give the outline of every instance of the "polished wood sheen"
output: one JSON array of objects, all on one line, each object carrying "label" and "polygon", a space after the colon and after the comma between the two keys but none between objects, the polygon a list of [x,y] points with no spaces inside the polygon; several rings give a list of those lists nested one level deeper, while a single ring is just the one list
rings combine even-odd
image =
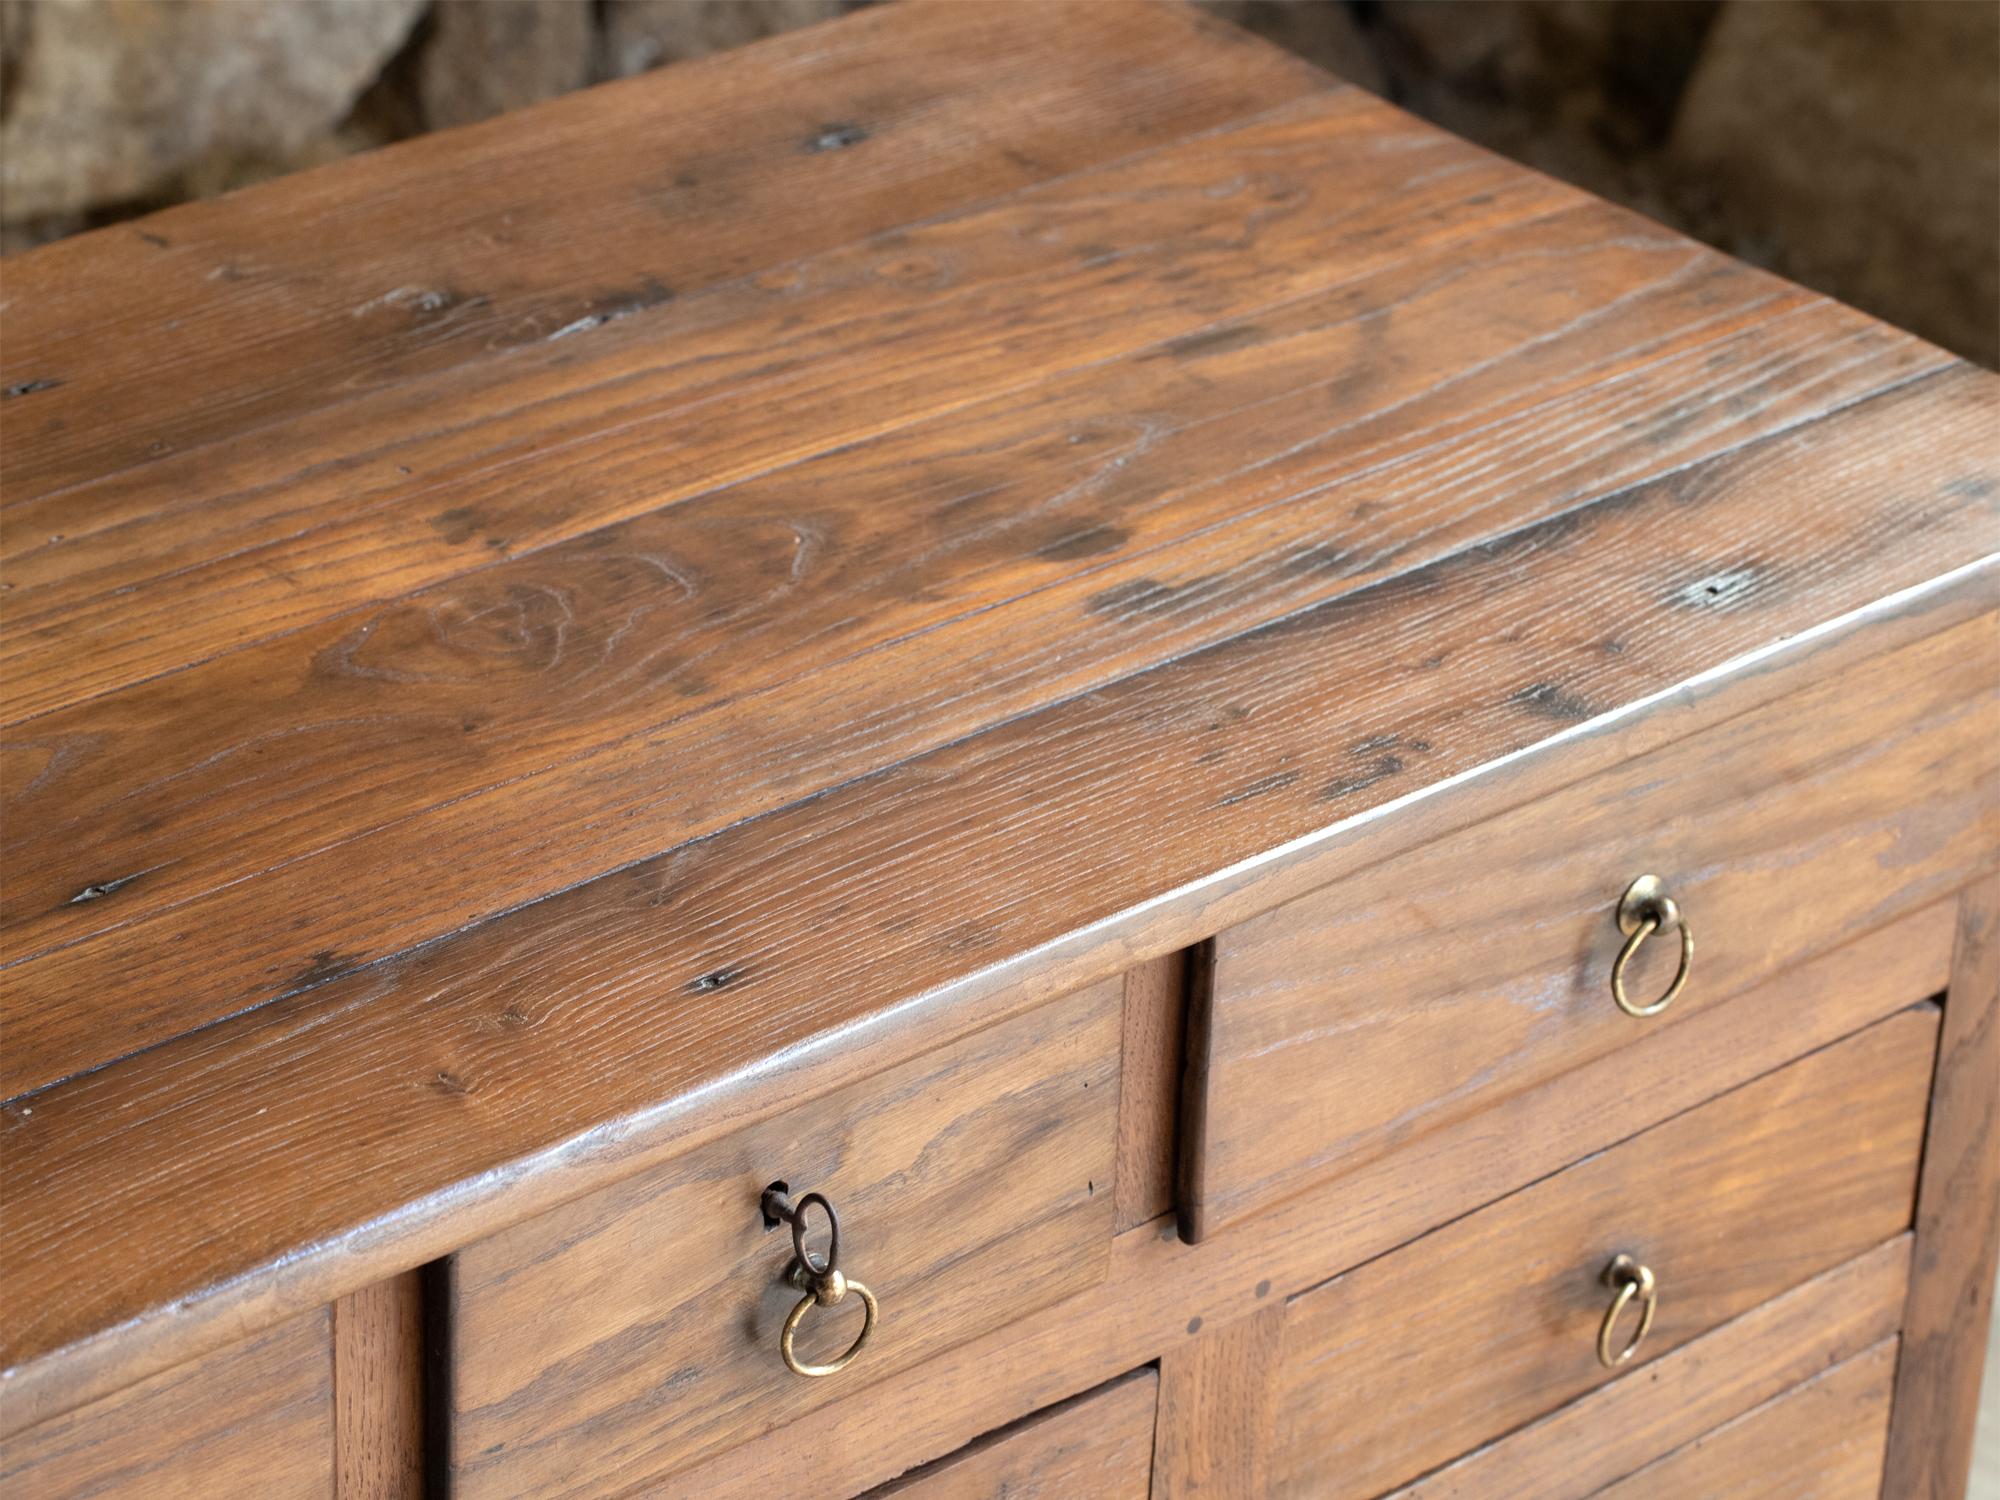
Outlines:
[{"label": "polished wood sheen", "polygon": [[[1032,1488],[1251,1498],[1297,1481],[1306,1448],[1355,1444],[1367,1480],[1579,1495],[1809,1417],[1815,1361],[1897,1360],[1885,1473],[1919,1500],[1953,1500],[1993,1254],[1991,881],[2000,854],[2000,380],[1909,336],[1466,143],[1184,4],[911,0],[29,251],[8,261],[0,436],[0,1419],[10,1479],[86,1494],[118,1463],[143,1490],[392,1495],[753,1496]],[[1636,1213],[1602,1163],[1634,1166],[1674,1213],[1656,1233],[1666,1300],[1641,1373],[1606,1380],[1573,1329],[1604,1291],[1527,1209],[1565,1191]],[[809,1381],[779,1359],[788,1237],[756,1211],[774,1180],[839,1205],[844,1267],[881,1298],[872,1343],[837,1376]],[[1618,891],[1648,869],[1668,879],[1700,937],[1688,992],[1651,1022],[1617,1015],[1607,991]],[[1474,1343],[1505,1327],[1520,1367],[1490,1387],[1431,1344],[1446,1326]],[[1492,1227],[1521,1290],[1511,1303],[1435,1248]],[[1457,1404],[1400,1398],[1402,1331]],[[1288,1374],[1309,1344],[1339,1365],[1339,1410]],[[853,1298],[805,1325],[809,1358],[854,1329]],[[1639,1378],[1682,1393],[1674,1412],[1634,1410]]]},{"label": "polished wood sheen", "polygon": [[[1898,1233],[1910,1223],[1937,1011],[1911,1010],[1657,1128],[1291,1301],[1285,1319],[1273,1490],[1281,1495],[1367,1497],[1404,1482],[1609,1378],[1645,1380],[1644,1363]],[[1631,1375],[1609,1376],[1596,1361],[1597,1330],[1611,1297],[1598,1274],[1621,1251],[1649,1265],[1660,1279],[1660,1309]]]}]

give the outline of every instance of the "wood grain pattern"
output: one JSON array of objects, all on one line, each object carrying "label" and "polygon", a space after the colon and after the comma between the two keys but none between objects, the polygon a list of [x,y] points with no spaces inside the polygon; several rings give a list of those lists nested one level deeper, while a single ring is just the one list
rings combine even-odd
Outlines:
[{"label": "wood grain pattern", "polygon": [[336,1493],[334,1371],[330,1313],[325,1308],[265,1330],[243,1343],[125,1388],[114,1395],[8,1437],[0,1447],[0,1490],[12,1500],[200,1500],[220,1494],[254,1494],[274,1500],[329,1500]]},{"label": "wood grain pattern", "polygon": [[569,96],[501,120],[429,136],[260,188],[255,200],[195,203],[18,257],[9,267],[9,338],[3,369],[8,400],[9,492],[33,496],[253,429],[281,416],[522,345],[572,339],[720,280],[755,274],[805,253],[1234,119],[1283,96],[1328,85],[1325,75],[1189,11],[1076,4],[1024,26],[1000,8],[940,3],[781,36],[752,50]]},{"label": "wood grain pattern", "polygon": [[[451,1260],[450,1490],[460,1497],[596,1495],[746,1441],[968,1338],[1103,1279],[1112,1229],[1121,989],[1114,981],[1093,988],[715,1142],[675,1162],[470,1246]],[[810,1381],[788,1373],[778,1353],[779,1330],[801,1294],[783,1281],[791,1239],[762,1222],[758,1198],[772,1181],[828,1195],[841,1217],[841,1269],[871,1287],[882,1307],[874,1344],[836,1378]],[[859,1303],[821,1311],[801,1334],[802,1358],[832,1358],[854,1335]]]},{"label": "wood grain pattern", "polygon": [[[14,1036],[0,1086],[16,1093],[523,903],[1031,708],[1420,564],[1716,446],[1796,422],[1910,373],[1917,350],[1820,308],[1776,317],[1762,281],[1721,274],[1675,240],[1637,240],[1627,217],[1593,209],[1496,236],[1476,263],[1444,250],[1250,324],[1248,342],[1092,370],[477,573],[382,611],[338,618],[9,731],[14,848],[6,899]],[[1434,450],[1530,412],[1515,450],[1453,492],[1440,489],[1469,457]],[[1366,357],[1385,371],[1342,388],[1343,419],[1328,428],[1326,368]],[[1707,292],[1755,325],[1729,341],[1687,311]],[[190,966],[187,943],[221,923],[239,942]],[[1466,330],[1502,295],[1516,313],[1483,344]],[[1977,402],[1932,439],[1970,445]],[[335,551],[375,561],[379,522]],[[402,873],[443,848],[455,855],[416,885]],[[1368,515],[1368,548],[1351,546],[1351,510]],[[1356,241],[1381,260],[1381,236],[1354,226]],[[1480,380],[1449,378],[1474,355]]]},{"label": "wood grain pattern", "polygon": [[[1668,1028],[1856,932],[1947,895],[1989,864],[2000,841],[2000,683],[1970,631],[1938,654],[1931,677],[1870,673],[1861,692],[1831,681],[1787,713],[1746,717],[1625,764],[1217,936],[1204,1023],[1189,1038],[1191,1084],[1202,1093],[1188,1113],[1183,1224],[1194,1238],[1578,1065],[1628,1046],[1640,1030]],[[1613,918],[1621,891],[1647,871],[1665,879],[1698,939],[1692,980],[1667,1013],[1637,1021],[1614,1007],[1607,977],[1624,937]],[[1680,955],[1669,937],[1633,965],[1630,984],[1642,999],[1664,991]],[[1356,746],[1354,781],[1387,774],[1414,751],[1399,741]],[[1765,1021],[1782,1030],[1800,1008],[1782,1003]]]},{"label": "wood grain pattern", "polygon": [[1898,1343],[1892,1338],[1816,1376],[1790,1392],[1600,1492],[1604,1500],[1677,1500],[1696,1495],[1730,1496],[1732,1500],[1873,1500],[1883,1492],[1883,1471]]},{"label": "wood grain pattern", "polygon": [[[1910,1236],[1906,1233],[1853,1261],[1814,1278],[1650,1363],[1645,1380],[1618,1380],[1582,1396],[1556,1412],[1397,1491],[1392,1500],[1581,1500],[1755,1408],[1895,1335],[1908,1283]],[[1725,1492],[1689,1489],[1683,1495]]]},{"label": "wood grain pattern", "polygon": [[1630,1379],[1645,1379],[1643,1364],[1908,1228],[1938,1015],[1929,1005],[1911,1010],[1605,1152],[1290,1301],[1286,1313],[1272,1492],[1283,1495],[1372,1497],[1603,1383],[1594,1343],[1609,1296],[1598,1277],[1613,1255],[1625,1251],[1653,1268],[1661,1283],[1658,1317]]},{"label": "wood grain pattern", "polygon": [[978,1500],[1064,1500],[1076,1496],[1100,1497],[1104,1500],[1146,1500],[1159,1376],[1151,1369],[1136,1371],[1103,1389],[1023,1420],[915,1473],[870,1492],[870,1500]]},{"label": "wood grain pattern", "polygon": [[[1275,1405],[1285,1313],[1283,1305],[1275,1302],[1259,1312],[1197,1338],[1167,1354],[1161,1361],[1159,1412],[1154,1435],[1151,1494],[1157,1500],[1196,1495],[1222,1500],[1263,1496],[1266,1488],[1275,1422]],[[1203,1332],[1196,1318],[1190,1334]]]},{"label": "wood grain pattern", "polygon": [[1895,1385],[1895,1411],[1889,1439],[1885,1493],[1917,1500],[1959,1500],[1966,1492],[2000,1249],[2000,877],[1988,876],[1963,894],[1934,1085],[1916,1223],[1916,1251]]},{"label": "wood grain pattern", "polygon": [[[1953,555],[1950,497],[1975,492],[1933,468],[1942,513],[1909,505],[1937,451],[1907,456],[1893,515],[1930,522],[1914,533],[1876,511],[1878,530],[1847,545],[1831,525],[1795,534],[1823,560],[1789,571],[1751,611],[1712,611],[1664,602],[1728,561],[1732,517],[1764,512],[1769,463],[1740,459],[1575,515],[1503,549],[1471,552],[1417,579],[1193,657],[705,842],[659,864],[542,903],[529,913],[86,1076],[7,1112],[6,1184],[19,1204],[15,1253],[0,1273],[16,1411],[46,1414],[287,1311],[448,1252],[467,1237],[633,1170],[769,1107],[761,1083],[782,1073],[785,1099],[816,1092],[1167,948],[1606,763],[1770,699],[1805,679],[1991,607],[1993,572],[1981,566],[1926,585],[1925,547]],[[1394,731],[1437,746],[1424,763],[1331,809],[1316,799],[1352,738]],[[1606,572],[1597,543],[1653,534],[1652,503],[1716,523],[1709,543],[1695,527],[1649,583]],[[104,1213],[145,1230],[149,1262],[114,1281],[70,1277],[76,1227]],[[1512,699],[1520,687],[1556,678],[1602,711],[1565,729]],[[1657,599],[1675,629],[1642,631],[1612,670],[1600,643],[1630,625],[1632,599]],[[867,971],[824,969],[820,931],[871,932]],[[1089,826],[1118,861],[1073,862],[1061,830]],[[1441,621],[1486,646],[1423,666]],[[283,1163],[253,1203],[236,1191],[251,1163]],[[886,1026],[852,1027],[896,995],[923,995]],[[1696,665],[1754,639],[1766,647],[1727,672]],[[231,1225],[226,1239],[193,1232],[205,1201]],[[1414,709],[1404,689],[1414,671],[1436,686],[1428,706]],[[126,1325],[117,1346],[79,1347],[107,1321]],[[1876,608],[1881,586],[1902,576],[1915,592]],[[1243,788],[1290,772],[1299,778],[1246,799]],[[1051,753],[1070,758],[1061,784],[1045,774]],[[1504,758],[1537,745],[1561,746],[1561,756]],[[1409,797],[1392,821],[1366,810]]]},{"label": "wood grain pattern", "polygon": [[1186,989],[1192,954],[1177,951],[1136,965],[1124,976],[1123,1028],[1115,1225],[1120,1232],[1173,1211],[1176,1181],[1176,1138],[1186,1013]]},{"label": "wood grain pattern", "polygon": [[347,1294],[331,1306],[337,1492],[342,1500],[399,1500],[422,1493],[426,1461],[424,1320],[420,1274],[411,1271]]},{"label": "wood grain pattern", "polygon": [[[129,474],[10,514],[9,609],[0,636],[0,663],[16,681],[8,716],[27,716],[614,524],[704,497],[701,524],[652,525],[628,540],[678,562],[671,578],[641,569],[620,590],[656,590],[646,634],[689,624],[688,591],[727,596],[787,559],[787,524],[807,530],[793,563],[820,590],[834,543],[867,524],[828,482],[856,465],[819,465],[808,497],[776,477],[803,458],[904,430],[878,457],[938,446],[955,407],[1028,421],[1079,403],[1066,434],[1088,430],[1106,395],[1154,380],[1164,404],[1142,432],[1123,407],[1106,419],[1127,450],[1197,412],[1159,368],[1176,350],[1261,342],[1245,315],[1328,294],[1417,255],[1582,204],[1581,195],[1508,167],[1355,92],[1344,90],[961,214],[896,229],[761,278],[728,283],[638,320],[587,359],[551,357],[402,388],[330,429],[318,414],[211,452],[175,486]],[[1668,245],[1690,274],[1610,314],[1611,335],[1663,329],[1671,305],[1695,342],[1805,308],[1804,295],[1652,232],[1655,265]],[[1936,365],[1934,353],[1874,330],[1879,364]],[[1032,549],[1062,541],[1060,505],[1043,495]],[[881,461],[861,467],[868,484],[930,497]],[[1841,341],[1872,326],[1842,312],[1810,319]],[[599,568],[630,548],[607,536],[581,555]],[[761,570],[734,556],[744,546],[778,554]],[[743,481],[754,513],[718,494]],[[1063,457],[1073,467],[1103,460],[1089,448]]]},{"label": "wood grain pattern", "polygon": [[[1092,1386],[1145,1359],[1169,1359],[1190,1343],[1467,1213],[1707,1100],[1691,1078],[1746,1083],[1792,1060],[1750,1007],[1719,1007],[1455,1129],[1446,1129],[1346,1181],[1339,1193],[1306,1193],[1248,1223],[1189,1247],[1166,1218],[1119,1235],[1104,1284],[798,1419],[780,1431],[683,1472],[661,1494],[754,1499],[782,1488],[809,1461],[831,1492],[856,1491],[952,1450],[999,1423]],[[1816,1045],[1828,1044],[1941,987],[1949,970],[1955,904],[1943,903],[1812,961],[1784,982],[1784,992],[1815,995]]]}]

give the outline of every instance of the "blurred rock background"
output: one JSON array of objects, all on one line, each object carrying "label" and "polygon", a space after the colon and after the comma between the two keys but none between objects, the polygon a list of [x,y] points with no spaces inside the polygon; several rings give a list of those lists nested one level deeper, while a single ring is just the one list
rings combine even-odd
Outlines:
[{"label": "blurred rock background", "polygon": [[[1721,248],[1842,298],[1990,366],[2000,367],[2000,0],[1205,0],[1209,8],[1464,136],[1672,224]],[[0,0],[0,250],[10,251],[189,197],[211,194],[436,128],[465,123],[584,85],[734,46],[836,14],[866,0]]]}]

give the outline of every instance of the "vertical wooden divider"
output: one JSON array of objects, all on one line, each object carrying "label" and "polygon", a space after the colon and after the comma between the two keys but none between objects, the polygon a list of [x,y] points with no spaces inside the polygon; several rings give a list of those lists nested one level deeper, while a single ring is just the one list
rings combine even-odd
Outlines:
[{"label": "vertical wooden divider", "polygon": [[1124,994],[1119,1133],[1115,1192],[1117,1231],[1122,1232],[1171,1212],[1175,1205],[1177,1134],[1188,976],[1199,950],[1183,950],[1143,962],[1126,973]]},{"label": "vertical wooden divider", "polygon": [[425,1477],[425,1328],[422,1271],[411,1271],[374,1284],[339,1299],[333,1306],[335,1432],[337,1493],[341,1500],[402,1500],[423,1494]]},{"label": "vertical wooden divider", "polygon": [[1966,1488],[2000,1243],[2000,875],[1989,875],[1962,894],[1950,981],[1946,996],[1915,1222],[1915,1248],[1898,1363],[1883,1495],[1894,1500],[1959,1500]]},{"label": "vertical wooden divider", "polygon": [[1275,1424],[1274,1400],[1285,1309],[1283,1298],[1262,1310],[1169,1351],[1162,1361],[1154,1446],[1152,1500],[1173,1500],[1198,1495],[1203,1500],[1253,1500],[1266,1492]]}]

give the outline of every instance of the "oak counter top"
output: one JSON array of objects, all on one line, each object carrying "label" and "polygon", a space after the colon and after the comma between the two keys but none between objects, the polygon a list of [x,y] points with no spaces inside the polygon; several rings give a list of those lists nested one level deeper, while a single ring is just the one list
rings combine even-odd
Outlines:
[{"label": "oak counter top", "polygon": [[3,268],[5,888],[3,1424],[10,1431],[610,1180],[756,1115],[1055,995],[1777,690],[1789,662],[1991,609],[2000,503],[2000,381],[1928,345],[1447,136],[1190,10],[900,5],[29,252]]}]

